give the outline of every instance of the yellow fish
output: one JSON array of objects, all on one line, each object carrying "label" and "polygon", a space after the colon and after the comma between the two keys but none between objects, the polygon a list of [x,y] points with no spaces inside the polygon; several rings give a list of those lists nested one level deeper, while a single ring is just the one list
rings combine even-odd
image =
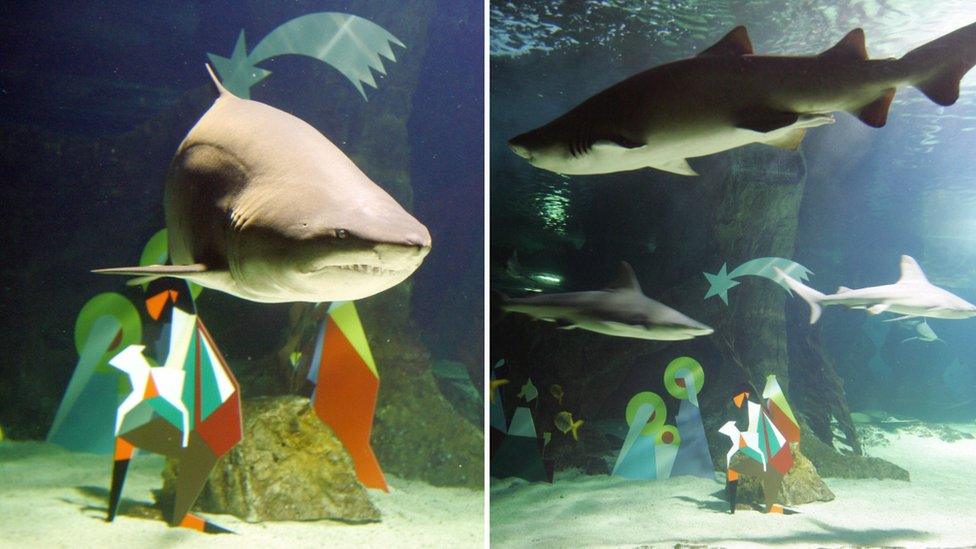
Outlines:
[{"label": "yellow fish", "polygon": [[561,385],[555,384],[550,386],[550,393],[553,397],[557,399],[558,403],[561,405],[564,394]]},{"label": "yellow fish", "polygon": [[580,420],[574,421],[571,413],[567,411],[562,411],[557,414],[554,419],[554,423],[559,430],[565,434],[571,430],[574,440],[578,441],[578,428],[583,425],[584,421]]},{"label": "yellow fish", "polygon": [[1,443],[4,439],[4,436],[3,431],[1,426],[0,429],[0,441]]},{"label": "yellow fish", "polygon": [[499,379],[491,380],[490,384],[490,388],[489,397],[490,402],[494,402],[495,396],[495,390],[499,387],[509,383],[511,381],[503,378]]}]

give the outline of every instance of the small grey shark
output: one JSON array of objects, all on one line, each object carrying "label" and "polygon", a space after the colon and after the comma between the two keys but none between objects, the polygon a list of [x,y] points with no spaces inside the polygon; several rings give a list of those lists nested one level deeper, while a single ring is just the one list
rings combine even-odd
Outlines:
[{"label": "small grey shark", "polygon": [[916,335],[902,340],[902,343],[915,340],[927,343],[930,342],[940,342],[945,343],[932,329],[924,319],[918,320],[910,320],[912,319],[906,321],[907,326],[914,331]]},{"label": "small grey shark", "polygon": [[612,336],[656,340],[685,340],[713,333],[713,329],[679,312],[644,295],[630,265],[621,261],[616,279],[607,287],[601,290],[538,295],[522,298],[509,298],[502,296],[501,310],[525,314],[537,319],[559,323],[564,330],[578,328]]},{"label": "small grey shark", "polygon": [[896,283],[888,285],[855,289],[840,287],[835,294],[826,295],[805,285],[775,267],[776,274],[794,291],[809,304],[811,309],[810,324],[816,323],[821,314],[822,306],[838,304],[857,309],[866,309],[872,315],[888,312],[904,315],[892,320],[899,320],[916,317],[925,317],[947,319],[963,319],[976,316],[976,306],[949,292],[930,283],[916,261],[908,255],[901,255],[901,276]]},{"label": "small grey shark", "polygon": [[601,174],[649,167],[682,175],[697,175],[686,160],[754,143],[797,149],[807,129],[834,122],[831,112],[847,111],[872,127],[883,127],[897,87],[913,85],[940,106],[953,105],[959,96],[959,81],[976,63],[976,22],[913,50],[900,59],[867,59],[863,30],[855,28],[831,48],[816,56],[755,56],[745,27],[739,26],[695,57],[660,65],[622,81],[597,94],[547,124],[509,140],[511,150],[537,167],[562,174]]},{"label": "small grey shark", "polygon": [[365,298],[398,284],[415,271],[431,248],[429,230],[362,172],[345,154],[313,127],[298,118],[260,102],[238,98],[224,88],[207,65],[220,96],[195,125],[178,148],[166,178],[164,204],[171,265],[100,269],[93,272],[139,276],[141,280],[167,276],[180,278],[251,301],[262,302],[319,302]]}]

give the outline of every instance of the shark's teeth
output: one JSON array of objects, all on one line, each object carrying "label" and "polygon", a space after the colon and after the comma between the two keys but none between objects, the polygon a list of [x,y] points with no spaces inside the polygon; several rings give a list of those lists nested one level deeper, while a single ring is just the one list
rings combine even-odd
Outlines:
[{"label": "shark's teeth", "polygon": [[372,265],[362,264],[351,264],[347,265],[340,265],[330,266],[330,268],[334,268],[342,270],[358,272],[359,273],[381,276],[379,275],[391,275],[396,273],[397,271],[390,269],[386,269]]}]

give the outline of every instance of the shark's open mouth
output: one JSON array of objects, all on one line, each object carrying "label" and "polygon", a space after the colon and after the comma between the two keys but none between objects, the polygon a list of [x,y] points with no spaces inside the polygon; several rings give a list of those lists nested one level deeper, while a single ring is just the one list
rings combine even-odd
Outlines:
[{"label": "shark's open mouth", "polygon": [[329,269],[347,271],[376,276],[391,276],[396,275],[403,271],[400,269],[390,269],[367,264],[347,264],[345,265],[328,265],[316,270],[319,272]]}]

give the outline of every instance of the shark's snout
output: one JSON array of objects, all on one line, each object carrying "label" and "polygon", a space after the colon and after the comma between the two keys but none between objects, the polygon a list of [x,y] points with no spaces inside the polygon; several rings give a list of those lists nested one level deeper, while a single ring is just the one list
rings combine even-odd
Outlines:
[{"label": "shark's snout", "polygon": [[508,145],[511,150],[517,155],[522,158],[527,160],[531,160],[533,155],[529,148],[522,144],[518,143],[519,136],[508,141]]}]

